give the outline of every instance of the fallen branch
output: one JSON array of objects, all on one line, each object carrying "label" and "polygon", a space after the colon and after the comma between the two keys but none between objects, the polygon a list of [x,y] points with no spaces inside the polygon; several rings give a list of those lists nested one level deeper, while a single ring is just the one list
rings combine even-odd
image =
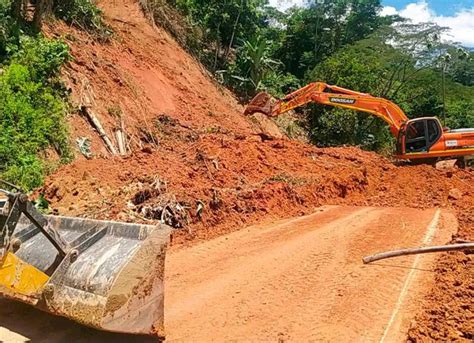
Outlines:
[{"label": "fallen branch", "polygon": [[458,251],[466,250],[470,249],[474,249],[474,242],[469,242],[471,243],[455,244],[441,246],[437,246],[417,248],[405,249],[387,252],[377,254],[370,256],[364,257],[363,260],[364,264],[366,264],[384,259],[396,257],[401,256],[418,254],[433,253],[437,252]]},{"label": "fallen branch", "polygon": [[117,152],[112,142],[106,133],[98,118],[95,115],[88,107],[82,105],[81,109],[82,113],[87,116],[87,117],[91,123],[97,131],[109,150],[113,155],[117,155]]},{"label": "fallen branch", "polygon": [[117,129],[115,132],[118,149],[121,156],[125,156],[127,154],[126,141],[125,135],[122,129]]},{"label": "fallen branch", "polygon": [[115,129],[115,136],[119,152],[121,156],[125,156],[126,155],[128,151],[127,142],[127,135],[125,129],[125,125],[122,111],[120,109],[119,118],[119,125],[120,126]]}]

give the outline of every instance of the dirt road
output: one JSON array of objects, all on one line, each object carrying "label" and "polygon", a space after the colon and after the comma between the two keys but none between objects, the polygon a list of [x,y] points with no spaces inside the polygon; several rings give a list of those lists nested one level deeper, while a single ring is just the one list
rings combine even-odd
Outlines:
[{"label": "dirt road", "polygon": [[[402,340],[418,304],[419,295],[425,290],[432,277],[431,264],[434,255],[404,257],[364,266],[361,261],[362,256],[389,249],[447,242],[456,230],[456,222],[451,214],[437,210],[420,210],[397,208],[323,207],[312,215],[248,228],[184,249],[172,249],[169,254],[166,269],[166,302],[165,307],[167,339],[171,341],[250,340],[391,341]],[[130,337],[111,335],[84,328],[65,320],[46,315],[24,305],[4,301],[0,303],[0,340],[15,341],[29,339],[37,341],[130,341]],[[136,342],[147,339],[136,337]]]}]

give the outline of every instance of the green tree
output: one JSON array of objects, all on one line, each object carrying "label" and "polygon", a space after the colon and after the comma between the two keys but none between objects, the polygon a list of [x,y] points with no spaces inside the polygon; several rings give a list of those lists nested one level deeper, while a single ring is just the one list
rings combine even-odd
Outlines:
[{"label": "green tree", "polygon": [[467,86],[474,86],[474,52],[469,52],[463,51],[455,55],[456,57],[452,63],[451,67],[448,72],[451,76],[453,80]]},{"label": "green tree", "polygon": [[301,78],[305,75],[308,69],[312,69],[319,63],[346,44],[350,44],[367,36],[379,27],[383,21],[377,14],[381,7],[380,0],[342,0],[338,1],[326,0],[320,0],[311,3],[308,8],[296,8],[292,10],[286,23],[286,32],[277,56],[284,64],[287,71]]},{"label": "green tree", "polygon": [[446,81],[446,118],[447,116],[446,126],[450,128],[474,128],[474,86],[467,86],[448,78]]},{"label": "green tree", "polygon": [[[360,145],[370,149],[382,149],[391,142],[390,137],[384,123],[364,113],[348,110],[317,105],[312,105],[307,112],[311,129],[311,135],[312,141],[318,145],[328,146],[343,144]],[[387,78],[389,73],[384,64],[380,59],[376,51],[363,45],[357,44],[343,49],[320,64],[309,74],[312,80],[318,80],[363,92],[378,95],[382,90],[383,80]]]},{"label": "green tree", "polygon": [[248,33],[255,33],[259,26],[263,26],[263,18],[261,8],[268,3],[268,0],[182,0],[176,0],[175,5],[190,17],[192,21],[198,24],[205,31],[208,43],[214,43],[214,56],[211,68],[216,71],[223,67],[228,59],[232,48],[234,48],[238,40],[248,39]]}]

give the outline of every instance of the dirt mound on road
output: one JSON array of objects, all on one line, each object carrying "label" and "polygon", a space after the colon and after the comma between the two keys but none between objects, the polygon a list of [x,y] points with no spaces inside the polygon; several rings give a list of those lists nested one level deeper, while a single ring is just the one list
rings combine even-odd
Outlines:
[{"label": "dirt mound on road", "polygon": [[[132,222],[151,222],[160,220],[168,205],[169,216],[175,214],[176,219],[175,228],[185,228],[176,232],[175,243],[181,243],[188,240],[205,239],[261,221],[310,213],[315,207],[325,204],[354,204],[375,206],[444,207],[472,202],[472,173],[460,170],[440,171],[428,166],[395,166],[389,161],[373,153],[362,151],[356,148],[340,148],[322,149],[287,140],[262,141],[259,136],[243,137],[232,133],[222,134],[198,133],[188,130],[193,137],[190,141],[185,133],[179,141],[176,135],[162,141],[159,150],[139,152],[127,158],[99,159],[88,161],[78,161],[61,169],[49,178],[43,191],[58,213]],[[454,187],[463,194],[460,200],[450,199],[449,194]]]}]

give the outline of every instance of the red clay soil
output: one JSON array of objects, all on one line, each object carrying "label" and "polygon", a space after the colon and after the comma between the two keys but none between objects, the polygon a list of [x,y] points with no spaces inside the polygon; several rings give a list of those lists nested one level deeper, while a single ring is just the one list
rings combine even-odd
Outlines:
[{"label": "red clay soil", "polygon": [[[196,129],[209,130],[230,129],[247,134],[252,131],[250,123],[241,116],[242,108],[228,90],[213,80],[203,66],[181,48],[165,30],[151,26],[143,14],[137,0],[107,0],[100,3],[107,21],[114,30],[114,34],[109,42],[101,43],[90,35],[57,22],[47,28],[46,35],[61,37],[69,46],[74,59],[64,70],[64,76],[75,104],[91,108],[97,116],[110,135],[118,125],[122,116],[128,134],[132,136],[132,144],[138,145],[143,132],[156,133],[156,118],[163,114],[179,119],[182,124]],[[85,136],[91,138],[96,155],[108,155],[99,137],[92,129],[87,120],[77,114],[70,118],[73,137]]]},{"label": "red clay soil", "polygon": [[[418,208],[446,207],[456,209],[461,224],[459,238],[474,239],[474,174],[472,170],[438,170],[430,166],[398,166],[377,154],[350,147],[323,149],[287,139],[266,139],[242,113],[242,108],[229,92],[215,83],[201,65],[186,53],[164,30],[151,26],[143,15],[137,2],[132,0],[100,1],[115,35],[109,43],[99,43],[89,36],[59,22],[49,29],[49,36],[59,32],[71,47],[74,60],[66,69],[64,75],[77,106],[86,106],[96,114],[110,136],[122,117],[134,151],[129,157],[110,157],[97,134],[80,114],[71,116],[72,138],[87,137],[92,140],[93,159],[87,160],[79,155],[75,162],[60,169],[48,178],[42,190],[55,212],[65,215],[148,223],[158,222],[163,207],[170,206],[181,215],[175,226],[185,226],[175,231],[172,244],[187,244],[217,236],[252,224],[311,213],[315,207],[327,204],[342,204],[380,206],[402,206]],[[440,339],[473,339],[474,268],[472,255],[461,253],[440,255],[437,273],[437,282],[426,302],[425,311],[420,313],[408,335],[413,340]]]}]

